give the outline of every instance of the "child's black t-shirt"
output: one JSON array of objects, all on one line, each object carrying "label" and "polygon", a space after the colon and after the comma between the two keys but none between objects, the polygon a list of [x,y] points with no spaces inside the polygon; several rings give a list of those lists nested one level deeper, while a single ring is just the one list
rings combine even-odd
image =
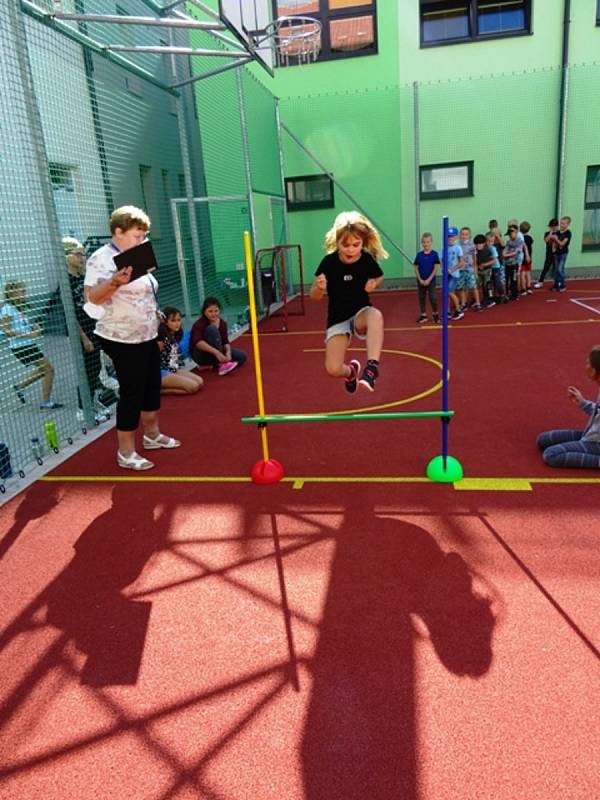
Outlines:
[{"label": "child's black t-shirt", "polygon": [[556,253],[565,254],[569,252],[570,241],[572,237],[572,233],[569,228],[564,231],[557,231],[555,235],[558,240],[562,242],[566,239],[566,244],[562,247],[557,247]]},{"label": "child's black t-shirt", "polygon": [[532,250],[534,241],[532,237],[528,234],[524,234],[524,239],[529,255],[529,261],[533,261],[532,254]]},{"label": "child's black t-shirt", "polygon": [[327,280],[328,308],[327,328],[352,317],[362,308],[371,305],[369,296],[364,287],[368,280],[382,276],[383,272],[372,256],[368,253],[363,251],[359,260],[352,264],[344,264],[336,251],[324,257],[314,275],[324,274]]},{"label": "child's black t-shirt", "polygon": [[477,265],[479,266],[484,263],[491,260],[493,258],[491,249],[487,246],[485,246],[476,252],[476,257]]}]

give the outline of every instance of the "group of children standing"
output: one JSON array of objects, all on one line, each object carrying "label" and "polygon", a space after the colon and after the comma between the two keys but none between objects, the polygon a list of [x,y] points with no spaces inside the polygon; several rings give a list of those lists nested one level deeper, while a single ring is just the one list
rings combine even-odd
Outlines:
[{"label": "group of children standing", "polygon": [[[544,237],[546,250],[544,265],[537,282],[532,285],[532,258],[534,241],[530,233],[531,225],[526,221],[508,220],[506,235],[502,236],[497,220],[491,219],[488,224],[488,231],[472,237],[472,230],[467,226],[448,229],[448,288],[453,320],[460,320],[470,305],[475,312],[534,293],[532,288],[541,288],[546,277],[552,269],[554,281],[551,291],[566,291],[565,270],[572,234],[569,227],[572,218],[565,216],[559,220],[554,218],[549,221]],[[426,306],[428,297],[434,324],[440,321],[437,302],[436,277],[441,267],[441,257],[433,248],[433,236],[425,232],[421,238],[422,246],[414,261],[420,313],[417,323],[421,324],[428,321]]]}]

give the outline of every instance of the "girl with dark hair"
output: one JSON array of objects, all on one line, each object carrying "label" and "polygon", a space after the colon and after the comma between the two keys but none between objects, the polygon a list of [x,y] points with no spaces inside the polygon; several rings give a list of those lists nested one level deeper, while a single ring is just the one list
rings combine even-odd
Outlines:
[{"label": "girl with dark hair", "polygon": [[195,394],[203,385],[203,379],[194,373],[180,367],[181,343],[183,338],[182,319],[181,313],[177,308],[168,306],[163,309],[162,313],[163,319],[159,326],[158,333],[158,344],[161,354],[161,394]]},{"label": "girl with dark hair", "polygon": [[232,348],[229,341],[227,324],[221,317],[221,305],[217,297],[206,297],[202,307],[202,315],[194,324],[191,331],[190,344],[190,357],[200,366],[210,366],[222,377],[245,363],[247,356],[245,352],[236,348]]}]

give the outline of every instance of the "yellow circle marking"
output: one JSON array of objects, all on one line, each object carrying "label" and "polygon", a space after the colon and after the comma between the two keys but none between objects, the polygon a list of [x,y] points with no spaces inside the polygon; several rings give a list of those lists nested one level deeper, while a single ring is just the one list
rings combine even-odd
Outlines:
[{"label": "yellow circle marking", "polygon": [[[417,394],[400,400],[378,405],[333,411],[319,411],[310,413],[335,415],[342,414],[368,412],[373,412],[396,407],[408,404],[433,394],[441,388],[443,383],[442,378],[439,381],[429,388]],[[390,349],[383,349],[382,352],[388,354],[392,354],[411,357],[430,363],[442,370],[443,366],[440,361],[431,357],[420,354],[407,351]],[[304,349],[303,352],[310,353],[325,353],[325,348],[317,348],[313,349]],[[352,352],[366,352],[366,348],[347,348]],[[275,413],[288,413],[290,412],[277,412]],[[270,415],[275,412],[268,412]]]}]

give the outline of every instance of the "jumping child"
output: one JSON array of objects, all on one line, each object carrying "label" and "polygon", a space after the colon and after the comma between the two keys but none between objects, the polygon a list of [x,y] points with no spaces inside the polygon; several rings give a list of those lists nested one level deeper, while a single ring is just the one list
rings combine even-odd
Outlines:
[{"label": "jumping child", "polygon": [[[383,281],[383,273],[377,262],[388,257],[377,231],[369,220],[355,210],[339,214],[325,237],[324,247],[327,253],[317,268],[310,294],[311,299],[320,300],[328,293],[328,307],[325,368],[330,377],[344,377],[346,392],[355,393],[358,383],[373,392],[379,372],[379,361],[383,342],[384,326],[382,313],[371,305],[369,294],[377,289]],[[359,339],[366,339],[367,351],[367,362],[358,381],[361,364],[355,358],[348,364],[343,363],[353,334]]]},{"label": "jumping child", "polygon": [[[568,396],[590,419],[584,430],[552,430],[540,434],[537,440],[538,446],[542,452],[544,461],[548,466],[564,468],[583,468],[600,469],[600,392],[595,402],[585,399],[579,390],[571,385],[568,389]],[[586,373],[589,379],[596,384],[600,384],[600,344],[592,348],[586,363]]]}]

